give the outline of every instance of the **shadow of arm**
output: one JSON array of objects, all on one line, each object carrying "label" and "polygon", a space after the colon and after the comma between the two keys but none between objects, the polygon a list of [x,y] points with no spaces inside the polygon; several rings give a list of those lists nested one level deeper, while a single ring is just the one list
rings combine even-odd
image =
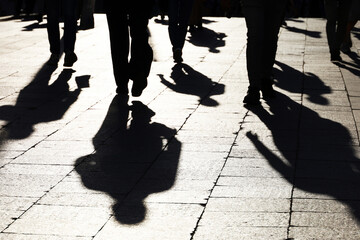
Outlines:
[{"label": "shadow of arm", "polygon": [[249,132],[246,133],[246,135],[251,141],[259,152],[264,156],[271,166],[272,167],[282,175],[285,177],[291,176],[293,172],[293,168],[292,167],[287,165],[276,155],[260,141],[259,140],[257,135],[249,131]]}]

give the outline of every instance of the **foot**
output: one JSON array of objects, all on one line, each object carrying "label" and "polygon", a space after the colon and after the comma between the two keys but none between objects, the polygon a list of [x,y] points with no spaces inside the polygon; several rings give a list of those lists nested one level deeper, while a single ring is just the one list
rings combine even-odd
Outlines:
[{"label": "foot", "polygon": [[341,54],[331,54],[331,62],[341,62],[342,60],[341,56],[339,55]]},{"label": "foot", "polygon": [[60,56],[58,55],[60,54],[56,54],[52,53],[48,61],[47,60],[47,65],[52,66],[57,66],[59,61]]},{"label": "foot", "polygon": [[65,53],[65,57],[64,64],[65,67],[72,67],[73,65],[78,59],[75,53],[73,52],[67,52],[69,53]]},{"label": "foot", "polygon": [[132,94],[132,96],[137,97],[141,96],[141,95],[143,91],[147,86],[147,79],[143,79],[145,80],[133,80],[133,85],[131,90]]},{"label": "foot", "polygon": [[174,62],[179,63],[183,62],[182,54],[182,50],[179,48],[175,49],[173,51],[173,56]]},{"label": "foot", "polygon": [[247,94],[244,98],[243,103],[247,104],[248,105],[256,105],[260,104],[260,90],[256,88],[251,88],[249,87]]}]

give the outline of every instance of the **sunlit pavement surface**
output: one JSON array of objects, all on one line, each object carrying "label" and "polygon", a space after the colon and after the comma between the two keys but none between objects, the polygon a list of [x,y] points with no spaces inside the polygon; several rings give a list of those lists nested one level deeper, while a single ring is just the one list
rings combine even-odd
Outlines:
[{"label": "sunlit pavement surface", "polygon": [[148,86],[140,97],[127,100],[116,96],[112,68],[107,25],[105,15],[96,15],[96,29],[77,32],[76,52],[79,59],[72,68],[63,68],[63,55],[56,69],[45,64],[50,55],[45,22],[39,25],[34,21],[9,20],[5,16],[0,22],[0,240],[100,240],[123,239],[188,240],[287,239],[360,239],[360,158],[359,135],[360,113],[360,25],[354,28],[352,54],[342,54],[343,62],[338,64],[331,63],[326,37],[324,19],[297,19],[287,20],[288,27],[281,29],[276,65],[274,71],[277,98],[269,101],[261,100],[261,106],[246,108],[242,102],[248,87],[246,64],[246,26],[243,18],[205,18],[203,30],[188,35],[183,54],[184,64],[174,65],[166,24],[151,20],[149,26],[154,54],[154,58]]}]

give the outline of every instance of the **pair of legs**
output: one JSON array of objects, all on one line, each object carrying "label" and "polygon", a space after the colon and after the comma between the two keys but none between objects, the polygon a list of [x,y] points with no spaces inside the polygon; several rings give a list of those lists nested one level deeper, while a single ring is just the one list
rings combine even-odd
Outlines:
[{"label": "pair of legs", "polygon": [[326,25],[326,30],[328,43],[331,56],[331,61],[341,61],[340,52],[340,48],[341,44],[345,38],[346,30],[349,14],[351,4],[351,0],[324,0],[324,4],[326,15],[327,22]]},{"label": "pair of legs", "polygon": [[345,37],[341,47],[341,50],[345,53],[349,53],[351,52],[350,48],[352,47],[351,34],[352,29],[353,29],[357,22],[360,18],[360,0],[352,0],[351,9],[350,7],[349,17],[346,29]]},{"label": "pair of legs", "polygon": [[193,0],[169,0],[169,9],[168,13],[169,21],[169,28],[168,28],[170,40],[172,45],[173,55],[175,62],[182,62],[182,50],[184,46],[190,16],[192,11],[193,5]]},{"label": "pair of legs", "polygon": [[[150,12],[152,8],[152,1],[148,0],[133,2],[125,1],[119,9],[117,1],[108,0],[106,3],[106,11],[110,37],[110,42],[114,76],[117,86],[117,93],[122,94],[128,94],[128,85],[129,79],[133,80],[133,85],[132,92],[133,96],[140,96],[143,90],[147,85],[147,78],[149,74],[153,57],[152,49],[148,42],[149,35],[147,26]],[[129,52],[131,57],[129,61]],[[131,45],[130,42],[130,36],[131,38]]]},{"label": "pair of legs", "polygon": [[244,103],[255,104],[259,103],[260,93],[260,89],[262,92],[264,97],[274,97],[274,92],[272,88],[272,70],[274,63],[277,49],[278,35],[286,5],[286,0],[276,0],[272,1],[264,0],[242,0],[243,11],[247,27],[247,49],[246,51],[247,67],[249,82],[249,88],[248,95],[244,98]]},{"label": "pair of legs", "polygon": [[52,57],[50,58],[49,63],[52,64],[57,63],[60,55],[61,44],[60,33],[60,22],[61,16],[63,16],[64,22],[64,38],[65,66],[71,66],[77,59],[77,58],[74,52],[76,39],[77,27],[77,14],[78,0],[46,0],[47,26],[48,37],[50,45],[50,52],[52,53]]}]

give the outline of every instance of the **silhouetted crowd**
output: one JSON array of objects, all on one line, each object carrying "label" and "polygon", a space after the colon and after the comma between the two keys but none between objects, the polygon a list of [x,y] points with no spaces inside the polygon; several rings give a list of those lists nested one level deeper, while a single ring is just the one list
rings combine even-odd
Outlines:
[{"label": "silhouetted crowd", "polygon": [[[117,86],[116,93],[127,96],[129,92],[128,87],[129,80],[133,81],[131,92],[133,96],[138,97],[147,86],[147,78],[149,74],[153,58],[152,49],[148,42],[149,35],[147,26],[150,18],[159,15],[161,23],[168,17],[168,28],[169,38],[172,45],[173,60],[177,65],[183,62],[183,50],[187,33],[202,30],[202,17],[207,15],[216,16],[244,16],[247,28],[247,48],[246,56],[249,85],[248,91],[243,101],[247,105],[255,105],[260,103],[260,96],[265,99],[277,97],[273,87],[273,76],[272,71],[276,55],[279,29],[282,25],[286,25],[286,17],[326,17],[326,33],[332,62],[338,62],[343,61],[339,53],[349,53],[352,45],[350,33],[360,16],[360,0],[217,0],[144,0],[119,2],[111,0],[102,0],[100,5],[106,14],[108,23],[114,76]],[[47,29],[51,55],[47,63],[51,66],[57,66],[61,55],[59,22],[64,21],[64,67],[71,67],[78,60],[75,51],[76,33],[78,28],[77,23],[80,18],[80,29],[93,29],[95,25],[93,14],[95,10],[95,0],[13,0],[15,5],[15,18],[27,18],[33,15],[40,23],[46,13],[47,17]]]}]

